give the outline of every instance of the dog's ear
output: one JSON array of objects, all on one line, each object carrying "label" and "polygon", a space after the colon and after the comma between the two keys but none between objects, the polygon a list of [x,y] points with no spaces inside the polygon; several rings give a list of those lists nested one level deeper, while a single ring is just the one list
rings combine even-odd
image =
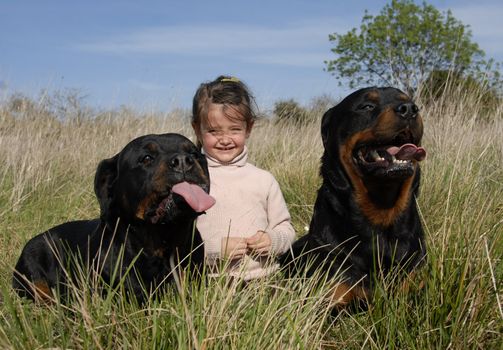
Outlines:
[{"label": "dog's ear", "polygon": [[327,110],[323,116],[322,118],[321,125],[321,134],[324,148],[327,150],[329,138],[330,138],[331,129],[330,125],[331,123],[332,115],[334,112],[334,108],[330,108],[332,109]]},{"label": "dog's ear", "polygon": [[117,177],[118,173],[118,165],[119,153],[112,158],[102,160],[99,164],[95,175],[94,184],[94,188],[98,201],[100,205],[100,211],[102,216],[107,212],[112,199],[112,191],[113,185]]},{"label": "dog's ear", "polygon": [[350,183],[340,163],[338,151],[338,146],[334,146],[338,141],[336,122],[333,118],[337,118],[337,113],[340,113],[339,104],[326,111],[322,118],[321,129],[321,133],[323,144],[325,150],[322,157],[321,173],[325,181],[327,181],[334,190],[341,191],[346,193],[350,191]]}]

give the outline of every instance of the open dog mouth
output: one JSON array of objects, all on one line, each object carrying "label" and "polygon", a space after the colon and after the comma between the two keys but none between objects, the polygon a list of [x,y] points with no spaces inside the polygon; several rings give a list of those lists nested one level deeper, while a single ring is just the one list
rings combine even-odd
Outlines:
[{"label": "open dog mouth", "polygon": [[196,213],[203,213],[215,204],[215,199],[208,194],[198,185],[189,183],[184,181],[173,186],[169,194],[165,197],[161,196],[162,199],[159,204],[150,211],[147,214],[151,222],[155,224],[163,221],[164,218],[173,210],[176,205],[175,200],[175,196],[179,195],[184,202]]},{"label": "open dog mouth", "polygon": [[408,142],[404,143],[397,143],[374,145],[365,145],[355,148],[353,155],[353,159],[363,173],[385,176],[401,175],[408,176],[412,175],[414,162],[423,160],[426,156],[426,151],[423,147],[417,146],[413,143]]}]

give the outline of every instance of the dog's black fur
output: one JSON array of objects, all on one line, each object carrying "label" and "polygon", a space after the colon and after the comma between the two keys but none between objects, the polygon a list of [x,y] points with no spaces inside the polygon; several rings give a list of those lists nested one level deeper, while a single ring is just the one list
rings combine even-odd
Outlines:
[{"label": "dog's black fur", "polygon": [[[418,163],[425,155],[425,150],[418,146],[416,158],[400,162],[394,162],[387,150],[392,146],[400,147],[404,144],[420,145],[423,132],[423,123],[416,106],[409,97],[399,90],[392,88],[371,88],[357,90],[323,115],[321,129],[324,151],[322,158],[321,173],[323,180],[315,204],[313,217],[307,234],[294,243],[291,250],[279,258],[288,273],[297,273],[309,263],[308,275],[321,266],[332,276],[343,276],[342,282],[335,283],[331,299],[334,305],[341,306],[355,300],[368,298],[376,273],[386,275],[389,271],[397,268],[409,273],[425,259],[425,250],[422,227],[415,200],[419,190],[420,172]],[[375,162],[373,150],[385,159]]]},{"label": "dog's black fur", "polygon": [[[191,265],[197,269],[203,261],[203,249],[201,237],[195,227],[194,222],[199,213],[192,209],[180,195],[171,192],[172,186],[185,181],[199,186],[209,193],[209,177],[206,160],[191,141],[179,134],[144,135],[132,141],[120,152],[112,158],[101,161],[96,171],[94,189],[100,205],[100,219],[67,222],[38,235],[30,240],[24,248],[14,271],[13,286],[21,296],[46,301],[54,297],[53,290],[57,289],[63,296],[67,290],[68,276],[75,279],[75,262],[80,259],[84,266],[84,271],[95,271],[109,285],[116,285],[119,279],[126,276],[125,286],[128,296],[134,295],[140,301],[162,282],[172,280],[173,264],[183,261],[182,266]],[[131,265],[134,269],[126,275],[126,269]],[[114,271],[118,263],[119,270],[114,278]]]}]

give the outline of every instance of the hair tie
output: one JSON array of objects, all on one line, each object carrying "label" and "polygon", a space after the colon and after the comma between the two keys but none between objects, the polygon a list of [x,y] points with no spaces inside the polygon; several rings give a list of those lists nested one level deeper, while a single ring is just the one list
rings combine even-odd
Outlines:
[{"label": "hair tie", "polygon": [[240,83],[240,80],[236,77],[231,77],[227,78],[224,78],[220,79],[220,82],[229,82]]}]

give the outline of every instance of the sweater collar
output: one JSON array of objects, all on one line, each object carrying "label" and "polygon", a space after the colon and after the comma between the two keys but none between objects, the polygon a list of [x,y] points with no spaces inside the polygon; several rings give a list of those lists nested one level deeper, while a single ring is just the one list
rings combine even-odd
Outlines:
[{"label": "sweater collar", "polygon": [[242,153],[241,153],[228,163],[223,163],[205,153],[203,148],[201,151],[206,157],[208,164],[209,167],[233,166],[239,167],[243,167],[247,162],[248,151],[246,146],[245,146]]}]

